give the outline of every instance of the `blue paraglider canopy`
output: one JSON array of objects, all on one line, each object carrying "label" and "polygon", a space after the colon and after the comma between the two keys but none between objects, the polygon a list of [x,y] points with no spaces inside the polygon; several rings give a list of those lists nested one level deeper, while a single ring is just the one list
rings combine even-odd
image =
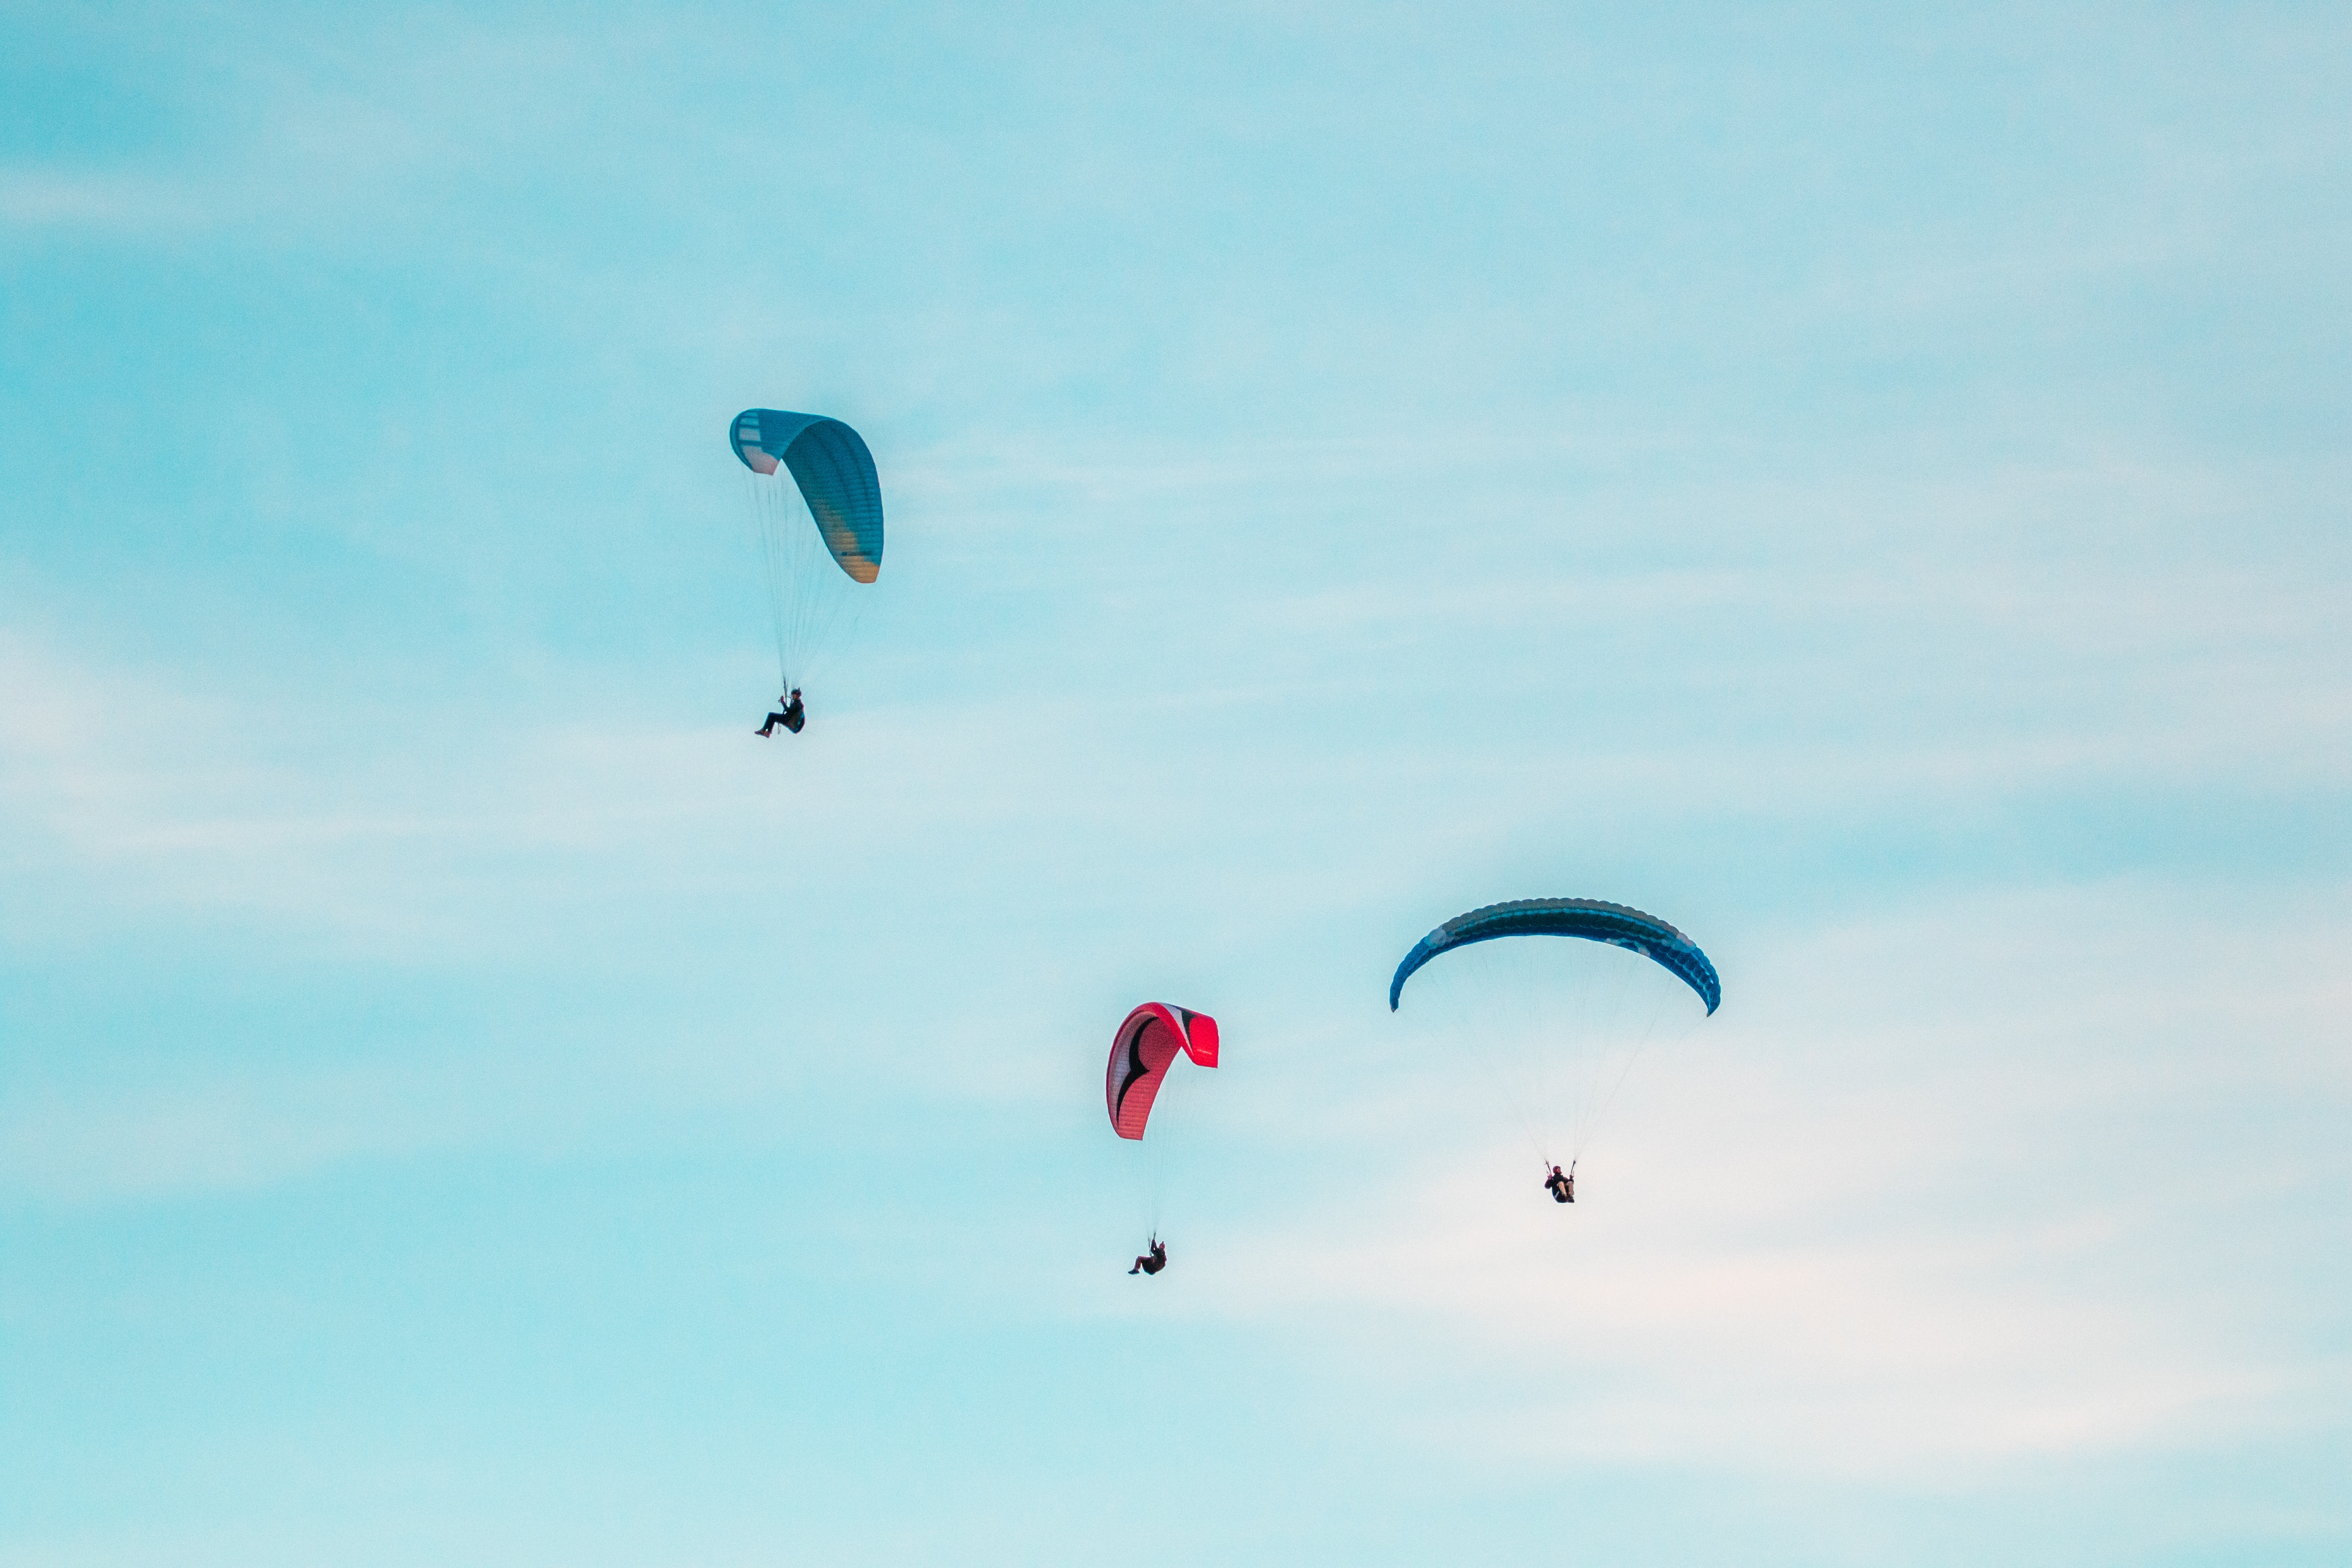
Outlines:
[{"label": "blue paraglider canopy", "polygon": [[774,475],[780,464],[793,475],[832,557],[845,574],[862,584],[877,579],[883,550],[884,526],[877,470],[864,440],[847,425],[824,416],[756,408],[740,413],[730,428],[730,441],[737,457],[757,474]]},{"label": "blue paraglider canopy", "polygon": [[1720,983],[1715,968],[1698,946],[1673,926],[1642,911],[1606,901],[1575,899],[1520,900],[1485,907],[1451,919],[1422,939],[1404,958],[1394,973],[1390,992],[1391,1011],[1397,1010],[1404,984],[1415,972],[1438,955],[1463,946],[1505,937],[1548,935],[1578,938],[1615,945],[1646,956],[1683,980],[1703,1000],[1710,1016],[1720,1004]]}]

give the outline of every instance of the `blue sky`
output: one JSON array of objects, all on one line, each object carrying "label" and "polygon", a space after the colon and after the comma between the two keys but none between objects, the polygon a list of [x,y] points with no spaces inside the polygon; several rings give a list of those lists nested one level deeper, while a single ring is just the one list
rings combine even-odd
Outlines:
[{"label": "blue sky", "polygon": [[[2352,23],[2332,7],[25,7],[0,22],[0,1564],[1192,1563],[2339,1563],[2352,1547],[2351,1047],[2352,673],[2347,673]],[[1656,910],[1714,955],[1724,1010],[1630,1080],[1572,1216],[1546,1202],[1484,1083],[1384,1006],[1389,969],[1440,918],[1491,900],[1558,891]],[[861,429],[882,467],[889,551],[859,642],[789,746],[751,740],[772,679],[725,422],[746,405],[828,411]],[[1225,1061],[1191,1086],[1168,1274],[1129,1279],[1135,1213],[1096,1076],[1118,1018],[1148,997],[1215,1013]]]}]

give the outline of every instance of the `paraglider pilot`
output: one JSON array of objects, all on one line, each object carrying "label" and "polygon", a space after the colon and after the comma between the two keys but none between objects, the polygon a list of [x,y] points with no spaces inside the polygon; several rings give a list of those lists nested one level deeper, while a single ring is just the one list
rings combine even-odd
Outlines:
[{"label": "paraglider pilot", "polygon": [[785,698],[780,700],[783,705],[780,711],[770,712],[762,727],[753,732],[759,736],[771,738],[776,725],[782,723],[790,732],[801,732],[805,721],[805,712],[800,689],[793,687]]},{"label": "paraglider pilot", "polygon": [[1133,1275],[1139,1272],[1146,1275],[1155,1275],[1165,1268],[1168,1260],[1165,1245],[1155,1237],[1150,1241],[1149,1254],[1137,1258],[1129,1271]]},{"label": "paraglider pilot", "polygon": [[1556,1202],[1565,1204],[1575,1203],[1574,1177],[1572,1169],[1564,1174],[1559,1165],[1552,1164],[1549,1174],[1543,1184],[1552,1194]]}]

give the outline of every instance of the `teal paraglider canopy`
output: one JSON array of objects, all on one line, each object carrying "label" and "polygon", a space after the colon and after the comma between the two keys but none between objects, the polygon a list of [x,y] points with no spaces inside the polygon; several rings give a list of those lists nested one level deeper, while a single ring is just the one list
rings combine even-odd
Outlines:
[{"label": "teal paraglider canopy", "polygon": [[1396,970],[1388,993],[1392,1013],[1412,981],[1421,1030],[1432,1047],[1460,1053],[1484,1068],[1547,1173],[1547,1188],[1559,1162],[1568,1165],[1552,1194],[1563,1203],[1576,1200],[1569,1177],[1604,1121],[1636,1059],[1652,1042],[1677,1037],[1720,1005],[1721,986],[1714,965],[1690,939],[1659,918],[1623,905],[1590,899],[1517,900],[1475,909],[1446,921],[1412,946]]},{"label": "teal paraglider canopy", "polygon": [[1451,919],[1423,938],[1406,955],[1392,978],[1389,997],[1392,1012],[1397,1010],[1404,984],[1416,971],[1440,954],[1470,944],[1507,937],[1550,934],[1603,942],[1646,956],[1688,984],[1712,1015],[1720,1004],[1720,982],[1712,963],[1696,943],[1670,924],[1637,910],[1593,899],[1519,900],[1480,908]]},{"label": "teal paraglider canopy", "polygon": [[735,416],[730,438],[737,457],[755,473],[772,477],[781,466],[792,474],[834,562],[855,582],[872,584],[878,574],[884,542],[883,514],[877,468],[866,443],[849,425],[825,416],[754,408]]}]

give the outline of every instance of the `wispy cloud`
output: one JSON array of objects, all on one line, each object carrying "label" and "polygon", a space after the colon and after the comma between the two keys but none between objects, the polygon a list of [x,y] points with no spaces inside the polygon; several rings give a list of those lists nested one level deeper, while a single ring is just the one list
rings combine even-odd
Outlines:
[{"label": "wispy cloud", "polygon": [[143,174],[97,174],[20,166],[0,168],[0,225],[27,229],[96,229],[112,231],[182,229],[201,220],[205,208],[197,192],[187,185]]},{"label": "wispy cloud", "polygon": [[[1252,1086],[1262,1104],[1226,1126],[1230,1161],[1253,1166],[1304,1138],[1349,1173],[1344,1190],[1310,1177],[1312,1227],[1253,1216],[1245,1240],[1194,1248],[1188,1294],[1143,1307],[1103,1298],[1104,1310],[1243,1319],[1300,1338],[1303,1356],[1422,1441],[1509,1465],[1659,1463],[1954,1485],[2043,1458],[2205,1446],[2309,1426],[2352,1388],[2352,1363],[2271,1303],[2341,1274],[2324,1254],[2334,1206],[2312,1201],[2352,1173],[2309,1142],[2352,1108],[2352,1058],[2341,1023],[2352,991],[2328,956],[2352,931],[2338,907],[2218,911],[2186,891],[2118,885],[1943,900],[1848,928],[1784,930],[1755,983],[1679,1050],[1645,1058],[1624,1132],[1585,1171],[1583,1202],[1566,1211],[1546,1201],[1481,1082],[1433,1040],[1421,1068],[1387,1053],[1359,1081],[1328,1048]],[[2286,1232],[2317,1252],[2297,1258],[2241,1237]],[[2284,1145],[2273,1107],[2285,1100],[2305,1111]],[[1390,1364],[1384,1345],[1416,1344],[1411,1364]]]}]

